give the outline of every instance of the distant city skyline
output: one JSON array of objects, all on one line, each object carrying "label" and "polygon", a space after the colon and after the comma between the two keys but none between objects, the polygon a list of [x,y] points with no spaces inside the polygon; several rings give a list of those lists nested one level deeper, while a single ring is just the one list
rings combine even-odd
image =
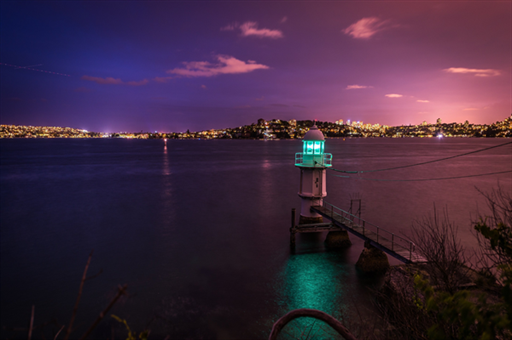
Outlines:
[{"label": "distant city skyline", "polygon": [[512,115],[502,120],[489,125],[483,124],[472,124],[468,121],[447,123],[438,118],[435,124],[430,124],[424,121],[420,124],[391,126],[367,123],[360,121],[353,122],[340,120],[333,122],[324,121],[298,120],[292,119],[287,121],[276,119],[268,120],[260,119],[256,122],[241,126],[218,129],[211,129],[199,131],[119,131],[115,132],[97,131],[90,131],[65,127],[0,125],[0,139],[5,138],[110,138],[165,139],[169,138],[190,139],[282,139],[303,138],[307,131],[315,124],[325,134],[326,138],[333,137],[390,137],[394,138],[409,137],[431,138],[436,137],[495,137],[510,138],[512,134]]},{"label": "distant city skyline", "polygon": [[98,2],[2,1],[0,5],[0,37],[2,53],[0,59],[0,124],[47,126],[66,126],[93,131],[199,131],[246,125],[264,119],[337,121],[341,119],[393,126],[437,121],[488,124],[508,118],[512,111],[511,51],[512,47],[512,2],[506,2],[321,2]]}]

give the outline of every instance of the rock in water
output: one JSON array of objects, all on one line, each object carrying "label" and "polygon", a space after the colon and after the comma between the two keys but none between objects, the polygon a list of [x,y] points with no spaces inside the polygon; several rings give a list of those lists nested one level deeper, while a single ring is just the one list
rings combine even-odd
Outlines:
[{"label": "rock in water", "polygon": [[384,252],[374,247],[367,242],[365,242],[365,246],[355,266],[361,270],[361,271],[369,273],[380,272],[384,272],[390,267],[388,259]]}]

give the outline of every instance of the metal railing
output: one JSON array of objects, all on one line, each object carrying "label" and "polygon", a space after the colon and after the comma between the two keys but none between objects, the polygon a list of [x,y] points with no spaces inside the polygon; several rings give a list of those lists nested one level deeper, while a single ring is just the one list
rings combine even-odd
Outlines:
[{"label": "metal railing", "polygon": [[323,161],[323,165],[326,166],[332,166],[332,154],[330,153],[324,153]]},{"label": "metal railing", "polygon": [[296,153],[295,156],[295,165],[302,165],[303,163],[303,153]]},{"label": "metal railing", "polygon": [[415,244],[409,240],[399,236],[373,224],[366,221],[357,216],[343,210],[327,202],[323,201],[322,205],[325,209],[330,210],[330,216],[332,221],[337,215],[341,217],[352,224],[354,224],[362,228],[362,232],[363,236],[366,236],[366,232],[369,231],[376,233],[376,242],[379,243],[379,237],[381,240],[386,240],[391,242],[391,251],[395,252],[395,245],[398,245],[405,249],[409,250],[409,261],[412,261],[412,252],[415,251]]},{"label": "metal railing", "polygon": [[295,156],[295,165],[302,166],[300,165],[315,166],[319,166],[328,167],[332,166],[332,154],[328,153],[324,153],[321,155],[308,155],[308,158],[305,163],[304,157],[304,153],[296,153]]}]

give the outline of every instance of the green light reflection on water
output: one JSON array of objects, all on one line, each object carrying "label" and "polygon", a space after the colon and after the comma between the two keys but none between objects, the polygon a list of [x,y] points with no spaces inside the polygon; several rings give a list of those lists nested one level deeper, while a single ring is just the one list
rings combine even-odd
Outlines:
[{"label": "green light reflection on water", "polygon": [[[284,266],[280,276],[279,289],[281,296],[279,302],[282,312],[281,316],[292,310],[302,308],[308,308],[320,310],[329,314],[341,321],[344,308],[348,305],[346,293],[347,279],[348,273],[346,268],[347,264],[342,261],[340,254],[333,252],[328,253],[317,253],[292,255]],[[295,339],[306,338],[308,333],[310,338],[321,339],[342,338],[323,322],[309,318],[299,318],[289,323],[284,329],[280,339]]]}]

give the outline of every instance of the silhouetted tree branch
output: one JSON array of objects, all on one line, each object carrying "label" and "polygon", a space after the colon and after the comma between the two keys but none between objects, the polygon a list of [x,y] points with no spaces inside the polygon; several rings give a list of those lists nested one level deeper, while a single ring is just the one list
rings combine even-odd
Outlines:
[{"label": "silhouetted tree branch", "polygon": [[128,285],[123,285],[125,286],[120,286],[118,287],[118,291],[116,295],[111,301],[107,307],[101,312],[96,320],[84,334],[80,339],[83,340],[87,338],[92,331],[108,312],[113,306],[121,296],[126,294],[127,286]]},{"label": "silhouetted tree branch", "polygon": [[65,334],[64,340],[68,340],[71,333],[73,324],[75,319],[82,293],[84,284],[86,280],[86,277],[89,265],[93,254],[93,250],[92,250],[88,258],[83,274],[80,284],[76,302],[72,313],[71,319]]},{"label": "silhouetted tree branch", "polygon": [[435,205],[433,214],[415,222],[412,229],[413,236],[412,239],[418,249],[428,262],[427,269],[432,284],[453,294],[460,285],[468,282],[468,262],[465,256],[465,249],[458,234],[458,227],[449,220],[448,212],[445,208],[442,215],[438,214]]}]

